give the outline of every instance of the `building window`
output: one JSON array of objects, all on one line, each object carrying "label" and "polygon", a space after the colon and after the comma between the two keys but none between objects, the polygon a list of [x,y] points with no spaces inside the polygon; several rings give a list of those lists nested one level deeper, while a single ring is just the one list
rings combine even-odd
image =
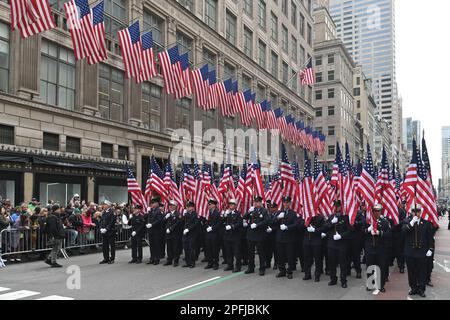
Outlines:
[{"label": "building window", "polygon": [[334,70],[330,70],[329,72],[328,70],[328,81],[334,81],[335,79],[335,74]]},{"label": "building window", "polygon": [[335,114],[335,107],[333,106],[328,106],[328,116],[334,116]]},{"label": "building window", "polygon": [[205,22],[208,26],[215,30],[216,30],[217,14],[217,0],[205,0],[205,17],[204,15]]},{"label": "building window", "polygon": [[6,24],[0,23],[0,91],[7,92],[9,87],[9,33],[9,29]]},{"label": "building window", "polygon": [[316,94],[316,100],[322,100],[322,90],[316,90],[315,96]]},{"label": "building window", "polygon": [[156,48],[156,52],[162,51],[164,47],[164,30],[164,20],[158,16],[150,12],[144,11],[143,18],[144,30],[148,30],[152,32],[152,35],[154,43],[154,47]]},{"label": "building window", "polygon": [[257,101],[264,101],[266,98],[266,88],[264,86],[258,85],[257,88],[256,97]]},{"label": "building window", "polygon": [[41,98],[44,103],[66,109],[73,110],[75,103],[75,58],[72,52],[65,48],[44,40],[42,40],[41,51],[40,84],[40,94]]},{"label": "building window", "polygon": [[289,68],[288,64],[283,61],[282,64],[282,82],[285,84],[287,84],[288,80],[289,72]]},{"label": "building window", "polygon": [[248,57],[252,58],[253,50],[253,34],[251,30],[244,26],[244,55],[245,53]]},{"label": "building window", "polygon": [[328,64],[334,64],[334,54],[329,54],[328,57]]},{"label": "building window", "polygon": [[175,108],[176,106],[175,119],[175,128],[182,128],[186,129],[190,131],[190,125],[191,103],[191,99],[185,98],[177,100],[176,99]]},{"label": "building window", "polygon": [[81,142],[80,138],[72,137],[66,137],[66,152],[77,154],[80,154],[81,152]]},{"label": "building window", "polygon": [[126,146],[118,146],[118,159],[125,160],[129,160],[129,148]]},{"label": "building window", "polygon": [[357,108],[359,109],[361,106],[361,101],[359,100],[357,100]]},{"label": "building window", "polygon": [[192,12],[193,10],[194,5],[193,0],[177,0],[181,5],[187,9]]},{"label": "building window", "polygon": [[316,81],[317,83],[321,83],[322,81],[322,72],[317,72],[316,75]]},{"label": "building window", "polygon": [[335,134],[335,127],[333,126],[329,126],[328,129],[328,135],[330,136],[334,136]]},{"label": "building window", "polygon": [[328,91],[328,98],[330,99],[335,97],[335,92],[334,88],[329,88]]},{"label": "building window", "polygon": [[271,73],[274,77],[278,79],[278,56],[273,50],[271,53]]},{"label": "building window", "polygon": [[259,61],[259,65],[265,69],[266,67],[266,44],[260,40],[259,41],[259,56],[258,54]]},{"label": "building window", "polygon": [[106,158],[113,158],[113,145],[111,144],[105,143],[101,143],[101,157]]},{"label": "building window", "polygon": [[271,38],[276,42],[278,42],[278,19],[276,15],[272,12],[271,15]]},{"label": "building window", "polygon": [[291,57],[293,61],[297,64],[298,62],[298,55],[297,40],[293,35],[291,38],[292,45],[291,46]]},{"label": "building window", "polygon": [[253,16],[253,0],[244,0],[244,12],[251,17]]},{"label": "building window", "polygon": [[299,27],[299,31],[302,37],[305,38],[305,18],[303,14],[301,12],[300,14]]},{"label": "building window", "polygon": [[230,64],[226,62],[224,64],[224,79],[236,79],[236,68]]},{"label": "building window", "polygon": [[117,54],[121,54],[120,47],[118,40],[118,31],[127,27],[126,23],[127,19],[126,14],[126,0],[106,0],[104,3],[104,10],[105,30],[107,46],[108,50],[112,52]]},{"label": "building window", "polygon": [[10,126],[2,125],[0,125],[0,144],[3,144],[14,145],[14,127]]},{"label": "building window", "polygon": [[297,27],[297,7],[293,1],[291,1],[291,22],[294,27]]},{"label": "building window", "polygon": [[288,16],[288,0],[282,0],[282,13],[286,16]]},{"label": "building window", "polygon": [[45,132],[43,134],[43,149],[48,150],[55,151],[59,151],[59,136],[58,134],[54,134]]},{"label": "building window", "polygon": [[288,52],[288,32],[287,28],[283,25],[282,26],[282,49],[286,52]]},{"label": "building window", "polygon": [[317,108],[315,111],[315,116],[318,117],[322,117],[322,108]]},{"label": "building window", "polygon": [[328,155],[330,156],[334,156],[335,154],[335,146],[328,146]]},{"label": "building window", "polygon": [[192,57],[192,43],[193,43],[192,39],[188,37],[182,33],[177,31],[176,37],[177,39],[177,43],[179,50],[179,55],[182,55],[186,53]]},{"label": "building window", "polygon": [[356,83],[359,87],[361,81],[359,80],[361,80],[359,76],[358,78],[357,76]]},{"label": "building window", "polygon": [[208,64],[208,69],[211,70],[216,70],[216,55],[212,52],[205,48],[203,50],[203,64]]},{"label": "building window", "polygon": [[124,76],[122,71],[112,68],[105,64],[100,64],[99,69],[99,112],[103,118],[118,121],[123,121],[124,107]]},{"label": "building window", "polygon": [[229,11],[227,9],[226,14],[226,40],[233,44],[234,45],[236,45],[236,35],[237,25],[236,27],[237,21],[236,23],[237,20],[235,16]]},{"label": "building window", "polygon": [[217,114],[215,109],[211,109],[213,110],[205,110],[203,113],[203,133],[204,133],[209,129],[213,128],[217,128]]},{"label": "building window", "polygon": [[353,93],[354,96],[356,97],[360,96],[360,88],[354,88]]},{"label": "building window", "polygon": [[162,102],[162,88],[156,85],[147,82],[142,84],[142,119],[144,127],[153,131],[160,131],[161,114]]},{"label": "building window", "polygon": [[312,45],[312,28],[308,23],[307,28],[307,42],[311,47]]},{"label": "building window", "polygon": [[273,110],[278,108],[278,98],[276,94],[271,94],[270,97],[271,106]]},{"label": "building window", "polygon": [[361,113],[357,113],[357,117],[356,117],[358,121],[361,121]]},{"label": "building window", "polygon": [[322,56],[316,56],[315,59],[315,65],[317,66],[321,66],[323,64],[322,61]]},{"label": "building window", "polygon": [[243,91],[244,91],[248,90],[252,88],[252,78],[244,74],[242,76],[242,85]]},{"label": "building window", "polygon": [[266,30],[266,5],[264,1],[263,0],[259,0],[258,11],[258,23],[260,27],[264,30]]}]

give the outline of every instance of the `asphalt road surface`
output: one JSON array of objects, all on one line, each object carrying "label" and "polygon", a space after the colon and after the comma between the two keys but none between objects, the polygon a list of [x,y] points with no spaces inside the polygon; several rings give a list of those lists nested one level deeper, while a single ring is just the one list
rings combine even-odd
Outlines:
[{"label": "asphalt road surface", "polygon": [[[423,299],[416,296],[408,298],[407,274],[400,274],[397,268],[391,268],[390,282],[386,284],[386,293],[366,292],[364,279],[356,280],[354,270],[349,280],[347,289],[343,289],[339,286],[328,287],[329,277],[323,276],[320,282],[302,281],[303,274],[297,271],[292,280],[275,278],[276,271],[268,270],[263,278],[256,274],[246,275],[242,272],[235,274],[221,270],[203,270],[205,263],[198,263],[194,269],[160,265],[156,266],[143,264],[137,265],[128,264],[131,254],[130,250],[121,250],[116,253],[116,263],[112,265],[99,265],[98,263],[102,258],[101,254],[74,256],[67,260],[62,259],[58,260],[65,268],[51,269],[42,261],[10,265],[0,270],[0,300],[37,300],[41,299],[52,300],[74,299],[81,300],[103,299],[108,300],[122,299],[137,300],[159,299],[164,300],[183,299],[190,300],[196,299],[203,300],[212,299],[223,300],[234,299],[241,300],[272,299],[276,300],[329,299],[388,300]],[[447,228],[448,220],[444,217],[441,221],[441,228],[438,232],[434,271],[432,277],[434,288],[427,287],[427,300],[450,299],[450,232]],[[148,248],[144,248],[144,256],[147,261],[149,253]]]}]

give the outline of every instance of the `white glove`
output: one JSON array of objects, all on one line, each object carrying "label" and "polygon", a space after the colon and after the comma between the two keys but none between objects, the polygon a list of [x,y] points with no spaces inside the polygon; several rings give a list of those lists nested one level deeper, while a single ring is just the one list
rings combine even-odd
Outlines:
[{"label": "white glove", "polygon": [[285,217],[285,213],[283,212],[281,212],[278,216],[277,218],[279,219],[283,219]]},{"label": "white glove", "polygon": [[166,230],[166,234],[170,234],[171,232],[169,228],[167,229]]},{"label": "white glove", "polygon": [[105,228],[101,228],[103,229],[100,229],[100,231],[102,234],[106,233],[107,230]]},{"label": "white glove", "polygon": [[152,223],[151,225],[150,223],[146,225],[147,230],[148,229],[152,228]]},{"label": "white glove", "polygon": [[342,239],[342,236],[341,235],[337,233],[337,234],[334,235],[333,238],[335,241],[338,241]]},{"label": "white glove", "polygon": [[183,211],[184,216],[185,215],[187,214],[187,210],[185,208]]},{"label": "white glove", "polygon": [[280,229],[283,231],[285,231],[289,228],[284,224],[280,226]]},{"label": "white glove", "polygon": [[243,222],[243,226],[245,229],[248,225],[247,221],[245,219]]},{"label": "white glove", "polygon": [[224,216],[225,217],[227,217],[229,215],[230,211],[228,210],[226,210]]},{"label": "white glove", "polygon": [[168,219],[170,217],[170,213],[167,213],[165,217],[165,219]]},{"label": "white glove", "polygon": [[321,237],[323,240],[326,236],[326,234],[325,233],[321,233]]},{"label": "white glove", "polygon": [[266,231],[267,233],[271,233],[272,232],[272,228],[270,227],[268,227]]},{"label": "white glove", "polygon": [[331,220],[332,224],[336,224],[338,222],[338,218],[336,216]]},{"label": "white glove", "polygon": [[426,254],[427,257],[431,257],[433,253],[431,250],[428,250],[428,252]]},{"label": "white glove", "polygon": [[189,232],[189,229],[185,229],[183,232],[184,236],[185,235]]},{"label": "white glove", "polygon": [[410,223],[411,227],[415,227],[414,226],[418,221],[419,220],[418,217],[414,216]]},{"label": "white glove", "polygon": [[258,226],[254,223],[252,224],[251,225],[251,229],[256,229],[257,227]]},{"label": "white glove", "polygon": [[231,226],[229,225],[227,225],[226,228],[227,231],[231,230]]},{"label": "white glove", "polygon": [[368,227],[368,232],[371,233],[373,229],[373,227],[371,224],[369,228]]},{"label": "white glove", "polygon": [[131,233],[132,237],[136,236],[136,231],[134,231]]},{"label": "white glove", "polygon": [[206,231],[208,232],[208,233],[212,231],[212,227],[208,226],[210,227],[207,227]]},{"label": "white glove", "polygon": [[255,209],[256,208],[252,207],[249,209],[249,212],[253,212]]},{"label": "white glove", "polygon": [[373,236],[381,234],[380,233],[380,231],[376,230],[378,231],[372,230],[371,233]]},{"label": "white glove", "polygon": [[308,232],[313,233],[315,232],[315,228],[313,226],[309,226],[307,229]]}]

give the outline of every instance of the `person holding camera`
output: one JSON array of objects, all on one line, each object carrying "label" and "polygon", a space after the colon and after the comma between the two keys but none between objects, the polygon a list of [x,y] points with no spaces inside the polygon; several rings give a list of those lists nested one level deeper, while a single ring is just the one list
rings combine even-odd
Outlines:
[{"label": "person holding camera", "polygon": [[52,246],[52,249],[49,255],[45,261],[45,263],[49,264],[52,268],[61,268],[62,266],[56,262],[58,254],[61,249],[63,240],[66,235],[64,230],[63,223],[61,217],[61,210],[60,205],[56,204],[52,206],[51,211],[48,215],[45,222],[45,230],[50,239],[48,244]]}]

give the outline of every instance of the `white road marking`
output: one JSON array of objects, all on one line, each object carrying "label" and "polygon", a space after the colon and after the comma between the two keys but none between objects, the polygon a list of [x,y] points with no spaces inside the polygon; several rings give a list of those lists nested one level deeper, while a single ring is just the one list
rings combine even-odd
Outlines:
[{"label": "white road marking", "polygon": [[15,300],[29,297],[40,294],[39,292],[24,290],[19,290],[21,291],[16,291],[0,295],[0,300]]},{"label": "white road marking", "polygon": [[196,286],[201,285],[208,282],[216,280],[222,277],[218,276],[217,276],[210,279],[199,282],[185,287],[178,289],[162,295],[149,299],[150,300],[157,300],[164,297],[169,296],[176,293],[189,289]]},{"label": "white road marking", "polygon": [[372,294],[375,295],[377,295],[381,292],[377,289],[375,290],[374,290]]},{"label": "white road marking", "polygon": [[450,273],[450,268],[446,267],[448,266],[443,265],[440,263],[436,261],[437,264],[448,273]]},{"label": "white road marking", "polygon": [[6,291],[10,290],[10,288],[0,287],[0,292]]},{"label": "white road marking", "polygon": [[74,300],[74,298],[67,297],[55,295],[50,295],[52,296],[49,296],[37,299],[35,300]]}]

